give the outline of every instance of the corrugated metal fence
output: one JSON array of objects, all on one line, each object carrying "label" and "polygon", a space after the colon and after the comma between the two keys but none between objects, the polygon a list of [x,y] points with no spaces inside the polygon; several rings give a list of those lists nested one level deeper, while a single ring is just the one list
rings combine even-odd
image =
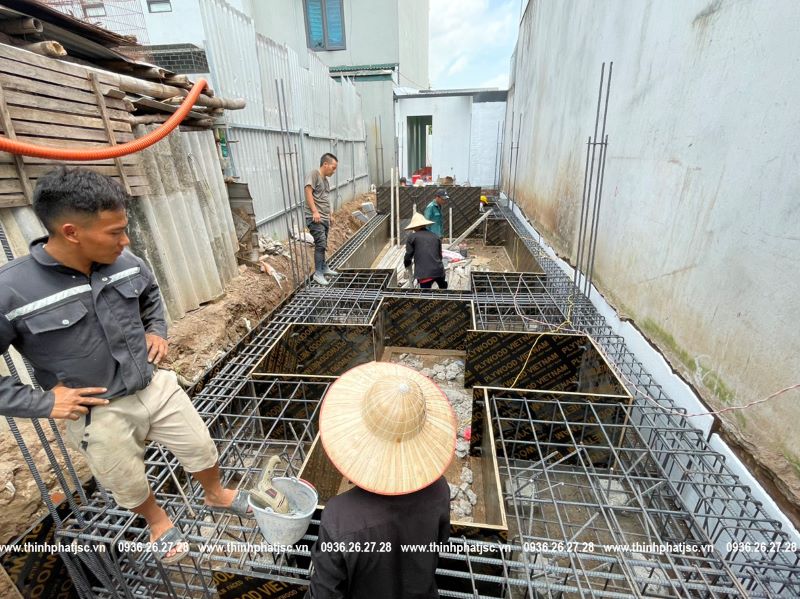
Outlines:
[{"label": "corrugated metal fence", "polygon": [[[129,202],[132,249],[150,262],[158,280],[170,319],[178,319],[187,311],[221,295],[226,282],[237,273],[235,256],[238,246],[213,132],[174,131],[168,137],[144,152],[132,154],[122,159],[136,195]],[[63,85],[51,85],[52,81],[88,82],[89,70],[82,66],[36,55],[21,49],[0,45],[5,70],[0,77],[10,107],[11,124],[20,132],[35,130],[45,137],[38,143],[59,146],[97,146],[107,144],[87,124],[97,127],[103,117],[97,101],[91,94],[67,90]],[[25,255],[32,240],[45,234],[26,197],[22,196],[0,210],[0,224],[13,257]],[[4,189],[14,192],[21,187],[20,173],[30,181],[56,165],[54,161],[24,157],[17,168],[10,154],[3,153],[0,159],[4,169]],[[128,135],[117,140],[144,135],[146,128],[139,126],[131,133],[127,120],[128,106],[120,103],[114,110],[114,126]],[[105,174],[115,174],[114,162],[109,160],[80,163]],[[6,261],[6,254],[0,251],[0,265]],[[107,77],[99,71],[99,80],[104,81]]]},{"label": "corrugated metal fence", "polygon": [[[291,179],[295,196],[302,199],[302,178],[312,169],[319,166],[319,157],[326,152],[333,152],[339,159],[339,167],[331,182],[336,207],[369,189],[365,130],[361,112],[361,100],[350,81],[339,83],[330,78],[327,67],[311,52],[308,69],[301,67],[297,53],[257,33],[252,20],[222,0],[200,0],[200,7],[207,38],[206,47],[216,91],[227,97],[243,97],[248,101],[246,109],[227,113],[234,171],[241,181],[249,184],[260,233],[281,239],[287,236],[287,214],[279,170],[278,151],[286,141],[290,150],[298,149],[300,170]],[[282,137],[280,106],[278,89],[282,80],[286,103],[288,139]]]}]

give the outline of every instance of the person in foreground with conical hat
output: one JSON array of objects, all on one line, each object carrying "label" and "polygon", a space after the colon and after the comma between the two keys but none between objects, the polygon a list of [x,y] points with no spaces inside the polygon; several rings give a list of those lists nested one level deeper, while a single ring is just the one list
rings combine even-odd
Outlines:
[{"label": "person in foreground with conical hat", "polygon": [[332,385],[322,403],[319,421],[321,442],[331,462],[356,487],[329,500],[322,514],[318,540],[312,551],[313,571],[307,596],[313,599],[346,598],[417,599],[439,597],[434,576],[438,560],[433,544],[444,543],[449,539],[449,486],[443,475],[453,459],[456,441],[456,416],[447,398],[434,382],[412,369],[393,363],[370,362],[354,368],[344,374]]},{"label": "person in foreground with conical hat", "polygon": [[426,228],[434,223],[415,211],[409,224],[405,229],[411,231],[406,240],[406,250],[404,258],[404,267],[409,268],[414,262],[414,278],[418,280],[420,288],[431,288],[434,281],[440,289],[447,289],[447,285],[442,258],[442,249],[440,237]]}]

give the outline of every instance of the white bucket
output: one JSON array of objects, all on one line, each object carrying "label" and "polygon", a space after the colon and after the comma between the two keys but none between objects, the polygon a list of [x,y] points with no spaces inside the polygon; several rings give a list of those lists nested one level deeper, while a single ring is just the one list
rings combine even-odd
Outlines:
[{"label": "white bucket", "polygon": [[285,494],[289,504],[289,514],[276,513],[270,509],[265,509],[253,503],[252,498],[249,499],[249,505],[264,537],[268,544],[289,546],[295,544],[305,535],[318,502],[318,494],[315,488],[307,482],[296,478],[282,477],[272,478],[272,485],[279,491]]}]

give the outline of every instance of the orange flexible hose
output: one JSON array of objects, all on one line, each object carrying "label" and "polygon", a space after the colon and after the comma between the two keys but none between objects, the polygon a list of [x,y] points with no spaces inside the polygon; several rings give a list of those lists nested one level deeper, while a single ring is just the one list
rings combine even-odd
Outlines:
[{"label": "orange flexible hose", "polygon": [[200,78],[194,85],[175,113],[157,129],[140,138],[118,145],[101,148],[71,149],[47,147],[10,139],[5,137],[0,137],[0,151],[8,152],[13,154],[66,161],[94,161],[120,157],[140,151],[154,144],[164,138],[182,122],[197,100],[200,94],[207,85],[207,80]]}]

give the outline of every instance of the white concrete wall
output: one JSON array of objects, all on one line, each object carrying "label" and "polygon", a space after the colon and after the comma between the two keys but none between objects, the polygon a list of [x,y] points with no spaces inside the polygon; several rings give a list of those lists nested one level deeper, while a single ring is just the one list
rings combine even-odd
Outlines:
[{"label": "white concrete wall", "polygon": [[506,102],[472,102],[472,110],[470,152],[470,164],[468,178],[470,184],[475,186],[490,187],[497,185],[497,157],[499,149],[498,140],[498,126],[504,123]]},{"label": "white concrete wall", "polygon": [[[682,364],[687,375],[710,390],[705,394],[715,405],[744,404],[800,381],[800,337],[796,323],[800,282],[800,181],[798,177],[800,114],[795,101],[800,91],[797,38],[800,27],[800,4],[793,0],[691,1],[621,0],[611,3],[580,1],[530,1],[521,26],[508,114],[523,115],[516,196],[560,251],[574,257],[584,172],[585,142],[593,129],[601,61],[615,61],[608,119],[609,150],[594,278],[612,301]],[[744,439],[763,463],[776,472],[776,483],[798,487],[800,401],[797,390],[748,410],[724,417],[727,431]],[[504,155],[507,169],[509,140],[507,134]]]},{"label": "white concrete wall", "polygon": [[440,177],[453,176],[458,184],[468,181],[470,164],[470,138],[472,98],[468,96],[461,96],[400,98],[397,102],[396,115],[399,134],[399,152],[401,176],[405,176],[410,179],[407,161],[407,117],[431,115],[433,133],[428,153],[431,159],[432,173],[434,180]]},{"label": "white concrete wall", "polygon": [[[140,0],[151,45],[191,43],[203,48],[205,38],[202,19],[199,8],[199,0],[171,0],[172,12],[149,13],[146,0]],[[231,4],[235,6],[241,3],[234,0]]]},{"label": "white concrete wall", "polygon": [[[303,0],[271,0],[267,2],[256,0],[243,0],[249,3],[248,10],[244,11],[253,18],[256,31],[294,50],[300,58],[302,66],[308,67],[308,51]],[[345,20],[345,35],[348,36],[347,24]]]},{"label": "white concrete wall", "polygon": [[399,48],[399,59],[400,69],[399,85],[419,89],[426,89],[430,88],[429,69],[429,0],[403,0],[398,16]]}]

